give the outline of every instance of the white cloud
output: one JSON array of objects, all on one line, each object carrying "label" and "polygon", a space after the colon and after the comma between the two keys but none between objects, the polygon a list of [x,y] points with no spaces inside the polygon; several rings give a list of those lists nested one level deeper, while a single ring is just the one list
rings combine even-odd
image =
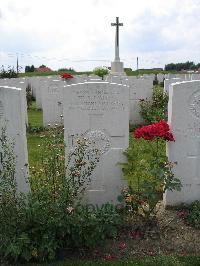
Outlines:
[{"label": "white cloud", "polygon": [[[200,61],[198,53],[200,49],[200,28],[198,27],[200,16],[200,1],[196,0],[170,0],[166,1],[160,0],[84,0],[75,0],[71,1],[67,0],[53,0],[49,1],[45,0],[35,0],[33,1],[21,0],[16,1],[12,0],[1,1],[0,10],[0,36],[1,40],[0,53],[0,64],[13,64],[16,60],[15,54],[19,53],[19,60],[21,65],[32,64],[38,65],[43,63],[51,67],[56,69],[64,66],[73,67],[78,70],[89,69],[99,65],[108,65],[114,56],[114,28],[109,25],[114,21],[116,16],[119,16],[124,25],[120,31],[120,57],[124,59],[125,66],[135,67],[136,61],[136,57],[139,56],[141,67],[151,67],[164,66],[165,63],[189,60]],[[94,59],[105,60],[105,62],[75,62],[81,60],[96,60]],[[8,56],[8,53],[12,53],[12,55]]]}]

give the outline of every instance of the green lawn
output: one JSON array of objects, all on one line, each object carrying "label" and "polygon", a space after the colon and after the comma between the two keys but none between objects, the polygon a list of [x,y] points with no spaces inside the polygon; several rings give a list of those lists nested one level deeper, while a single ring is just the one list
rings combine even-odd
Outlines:
[{"label": "green lawn", "polygon": [[35,101],[33,101],[31,106],[29,110],[28,111],[28,115],[29,125],[31,125],[31,127],[39,127],[43,126],[43,119],[42,110],[36,108],[36,104]]},{"label": "green lawn", "polygon": [[39,160],[40,162],[40,152],[38,144],[39,145],[40,145],[42,141],[41,137],[37,134],[32,134],[28,133],[27,136],[28,148],[29,164],[30,166],[34,166],[36,165]]},{"label": "green lawn", "polygon": [[21,73],[20,72],[19,77],[29,77],[42,76],[46,76],[61,75],[66,72],[69,73],[71,73],[73,75],[83,75],[85,74],[90,75],[94,73],[91,71],[75,72],[77,71],[56,71],[44,72],[40,72],[34,71],[36,72],[31,72]]}]

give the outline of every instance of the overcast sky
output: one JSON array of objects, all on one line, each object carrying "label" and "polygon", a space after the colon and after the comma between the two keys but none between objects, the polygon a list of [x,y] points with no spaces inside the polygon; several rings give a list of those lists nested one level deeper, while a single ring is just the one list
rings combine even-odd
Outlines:
[{"label": "overcast sky", "polygon": [[110,62],[114,60],[114,47],[115,27],[111,27],[111,22],[115,22],[115,17],[119,16],[120,22],[124,22],[124,26],[120,28],[120,57],[126,67],[136,68],[136,58],[139,57],[139,68],[164,67],[165,64],[172,62],[182,62],[189,60],[196,62],[200,62],[200,0],[55,0],[0,0],[0,65],[12,65],[16,64],[16,55],[18,52],[19,64],[22,66],[34,64],[35,67],[44,64],[55,70],[62,67],[72,67],[76,70],[91,70],[97,66],[110,66]]}]

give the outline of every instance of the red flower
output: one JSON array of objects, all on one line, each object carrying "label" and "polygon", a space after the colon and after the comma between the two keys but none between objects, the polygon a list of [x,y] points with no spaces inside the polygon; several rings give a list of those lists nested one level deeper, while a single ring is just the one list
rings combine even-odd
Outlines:
[{"label": "red flower", "polygon": [[169,126],[166,121],[162,120],[158,122],[150,125],[144,126],[135,130],[134,135],[135,139],[142,138],[146,140],[152,140],[157,137],[162,138],[167,141],[175,141],[173,136],[171,132],[170,131]]},{"label": "red flower", "polygon": [[109,254],[107,256],[106,254],[103,258],[106,260],[112,260],[114,257]]},{"label": "red flower", "polygon": [[72,78],[74,77],[69,73],[63,73],[61,76],[61,78],[67,79]]},{"label": "red flower", "polygon": [[126,243],[123,242],[119,244],[119,249],[121,249],[122,250],[126,248]]},{"label": "red flower", "polygon": [[186,214],[184,210],[180,210],[178,213],[178,215],[179,219],[183,220],[184,219]]},{"label": "red flower", "polygon": [[132,238],[141,238],[142,235],[141,234],[139,231],[135,231],[131,233]]},{"label": "red flower", "polygon": [[167,132],[164,137],[166,139],[164,140],[171,141],[175,141],[175,140],[172,133],[171,132]]}]

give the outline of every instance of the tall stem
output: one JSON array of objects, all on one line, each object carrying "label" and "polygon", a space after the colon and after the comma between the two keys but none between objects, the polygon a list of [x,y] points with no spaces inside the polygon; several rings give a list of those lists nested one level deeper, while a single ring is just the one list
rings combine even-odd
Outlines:
[{"label": "tall stem", "polygon": [[[155,153],[156,159],[156,168],[158,164],[158,159],[159,145],[159,141],[157,137],[156,140],[156,155]],[[157,170],[155,176],[157,179]]]}]

